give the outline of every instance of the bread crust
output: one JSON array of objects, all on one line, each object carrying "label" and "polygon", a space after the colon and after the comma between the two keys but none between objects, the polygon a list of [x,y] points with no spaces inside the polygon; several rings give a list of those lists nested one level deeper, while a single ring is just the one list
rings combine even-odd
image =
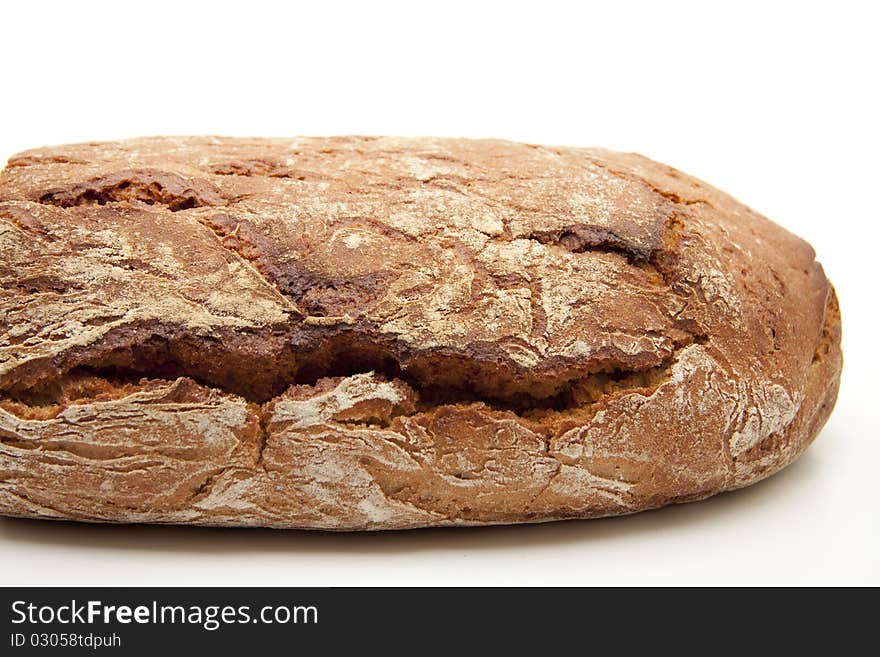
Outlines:
[{"label": "bread crust", "polygon": [[808,244],[710,185],[643,157],[598,149],[556,148],[489,140],[370,138],[243,139],[196,137],[142,139],[38,149],[11,157],[0,183],[0,514],[87,521],[237,525],[352,530],[529,522],[623,514],[704,497],[754,483],[788,465],[810,444],[832,411],[841,375],[840,316],[833,290]]}]

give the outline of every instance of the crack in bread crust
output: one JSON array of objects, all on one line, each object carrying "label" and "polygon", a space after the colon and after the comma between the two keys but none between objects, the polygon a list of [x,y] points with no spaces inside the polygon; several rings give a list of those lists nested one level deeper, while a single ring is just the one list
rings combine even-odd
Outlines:
[{"label": "crack in bread crust", "polygon": [[[573,408],[595,383],[606,385],[629,378],[651,378],[665,373],[680,350],[693,343],[706,344],[708,337],[681,330],[670,336],[656,336],[669,342],[669,347],[659,353],[624,354],[613,350],[598,351],[590,359],[545,362],[542,367],[525,370],[514,361],[498,362],[482,358],[479,352],[469,353],[450,349],[412,352],[356,327],[328,327],[303,321],[284,326],[278,325],[261,330],[205,338],[197,334],[156,323],[139,326],[122,325],[86,347],[57,353],[50,368],[38,360],[0,376],[0,395],[33,406],[59,405],[73,398],[63,388],[79,389],[83,379],[96,378],[134,387],[140,379],[190,378],[225,393],[239,396],[261,405],[293,384],[314,384],[318,379],[375,372],[386,378],[402,378],[425,399],[441,403],[448,401],[477,401],[523,411],[532,408]],[[90,394],[81,394],[75,399],[88,399]]]}]

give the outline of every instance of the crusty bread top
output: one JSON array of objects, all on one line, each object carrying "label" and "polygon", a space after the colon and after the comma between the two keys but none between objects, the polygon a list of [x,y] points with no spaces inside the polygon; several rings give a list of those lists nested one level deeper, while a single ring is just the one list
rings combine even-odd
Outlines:
[{"label": "crusty bread top", "polygon": [[70,373],[129,372],[159,379],[183,375],[256,403],[266,403],[290,386],[373,371],[410,388],[422,409],[432,404],[481,402],[545,422],[578,417],[579,409],[619,390],[647,388],[671,373],[670,365],[695,343],[733,375],[761,389],[768,416],[788,414],[805,392],[807,366],[820,346],[830,287],[809,245],[712,187],[640,156],[595,149],[552,148],[499,141],[344,137],[283,139],[156,138],[40,149],[14,156],[0,178],[0,277],[0,388],[13,398],[54,401]]}]

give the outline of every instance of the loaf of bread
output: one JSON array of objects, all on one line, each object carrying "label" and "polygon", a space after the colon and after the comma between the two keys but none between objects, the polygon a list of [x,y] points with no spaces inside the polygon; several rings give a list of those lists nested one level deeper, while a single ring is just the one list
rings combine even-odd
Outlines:
[{"label": "loaf of bread", "polygon": [[11,157],[0,183],[0,514],[102,522],[261,526],[353,530],[527,522],[624,514],[701,498],[754,483],[791,463],[815,438],[835,404],[841,367],[840,318],[835,294],[808,244],[723,193],[689,176],[640,156],[593,149],[547,147],[496,141],[343,137],[286,139],[154,138],[38,149]]}]

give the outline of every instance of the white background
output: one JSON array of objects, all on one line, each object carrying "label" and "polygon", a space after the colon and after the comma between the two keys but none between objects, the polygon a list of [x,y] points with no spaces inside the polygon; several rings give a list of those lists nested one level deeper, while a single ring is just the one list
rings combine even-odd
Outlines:
[{"label": "white background", "polygon": [[520,527],[347,535],[256,530],[92,526],[0,519],[0,584],[326,585],[395,584],[880,584],[877,468],[880,463],[876,269],[879,253],[878,20],[869,3],[718,3],[536,2],[331,3],[179,2],[144,3],[4,3],[0,25],[0,159],[26,148],[56,143],[161,134],[316,135],[347,133],[495,137],[549,144],[594,145],[640,152],[708,180],[812,242],[839,294],[844,320],[844,376],[838,406],[818,441],[798,463],[763,484],[704,502],[618,519]]}]

